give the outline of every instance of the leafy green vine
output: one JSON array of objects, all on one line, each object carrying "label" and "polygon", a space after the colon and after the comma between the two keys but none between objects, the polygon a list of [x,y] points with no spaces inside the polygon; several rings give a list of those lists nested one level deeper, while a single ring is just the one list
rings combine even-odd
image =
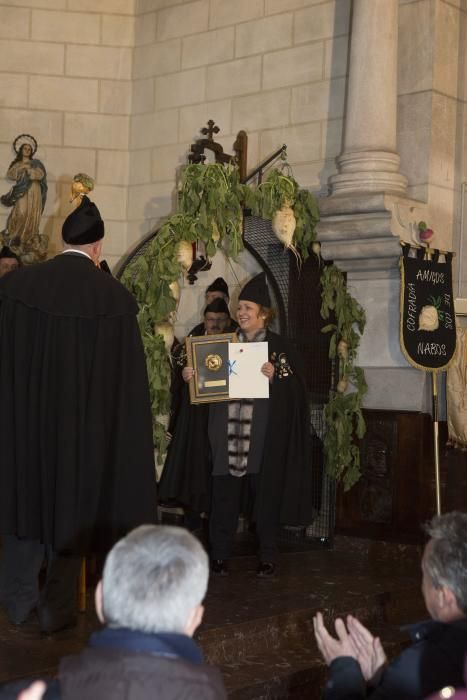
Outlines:
[{"label": "leafy green vine", "polygon": [[242,227],[244,201],[249,189],[240,183],[238,169],[233,165],[210,164],[206,165],[191,164],[184,168],[179,185],[178,198],[178,212],[167,219],[156,235],[150,239],[142,254],[135,257],[125,269],[121,281],[134,295],[139,305],[138,323],[140,327],[146,357],[153,418],[153,438],[159,460],[166,450],[166,429],[164,418],[168,413],[170,405],[171,358],[155,325],[169,317],[176,309],[176,301],[171,287],[184,272],[177,256],[178,247],[182,241],[192,243],[200,241],[204,243],[207,256],[213,256],[218,248],[223,248],[234,259],[243,248]]},{"label": "leafy green vine", "polygon": [[[322,293],[321,317],[326,320],[332,316],[335,321],[325,326],[321,332],[331,333],[329,351],[330,359],[339,358],[339,379],[337,387],[325,409],[324,414],[326,429],[324,440],[324,446],[327,472],[334,478],[343,481],[344,489],[348,490],[360,477],[360,453],[358,445],[354,441],[354,436],[361,439],[365,433],[366,427],[362,412],[362,400],[367,390],[363,369],[355,364],[358,346],[366,323],[364,308],[349,294],[344,276],[335,265],[323,266],[321,277]],[[354,386],[355,391],[347,393],[348,383]]]},{"label": "leafy green vine", "polygon": [[306,260],[310,254],[311,247],[316,238],[316,225],[319,220],[319,209],[316,199],[312,193],[305,189],[301,189],[298,183],[287,170],[287,166],[280,169],[271,169],[266,180],[257,187],[249,201],[252,213],[266,219],[272,219],[277,211],[284,206],[290,206],[293,210],[296,222],[294,237],[294,243],[302,260]]}]

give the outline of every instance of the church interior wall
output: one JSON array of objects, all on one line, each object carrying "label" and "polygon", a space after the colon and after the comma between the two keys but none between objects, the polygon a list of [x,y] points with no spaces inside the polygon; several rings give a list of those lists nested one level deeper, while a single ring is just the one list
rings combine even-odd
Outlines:
[{"label": "church interior wall", "polygon": [[[118,259],[127,246],[127,205],[132,56],[135,30],[135,0],[84,0],[77,4],[66,0],[22,0],[13,4],[8,1],[0,2],[0,159],[4,173],[13,158],[11,144],[18,133],[31,133],[39,143],[38,156],[46,165],[49,186],[48,197],[40,229],[50,237],[49,253],[54,254],[59,249],[61,224],[69,209],[68,199],[71,179],[78,172],[85,172],[96,179],[95,197],[107,226],[106,254],[111,264]],[[2,229],[9,211],[1,206],[0,213]],[[5,180],[4,191],[10,187]]]},{"label": "church interior wall", "polygon": [[[68,211],[68,187],[73,174],[81,170],[96,178],[95,198],[107,223],[106,255],[112,265],[175,208],[175,176],[201,126],[212,117],[221,128],[220,141],[230,153],[238,129],[248,130],[250,168],[285,141],[295,178],[318,194],[327,194],[329,176],[336,172],[335,158],[341,152],[347,78],[351,1],[347,0],[165,0],[84,0],[77,5],[69,0],[20,0],[14,4],[0,0],[0,157],[5,172],[12,157],[11,142],[19,132],[33,133],[39,141],[38,154],[48,168],[49,194],[41,228],[51,236],[51,254],[58,249],[61,224]],[[409,179],[408,196],[427,203],[438,246],[460,248],[462,182],[466,181],[464,149],[459,157],[459,143],[465,144],[465,43],[466,3],[462,0],[400,0],[398,150],[401,157],[401,170]],[[230,275],[223,258],[217,259],[212,272]],[[467,245],[463,248],[461,272],[465,279]],[[0,225],[5,222],[8,210],[0,208]]]},{"label": "church interior wall", "polygon": [[[137,25],[133,67],[133,113],[130,119],[130,176],[128,210],[128,245],[134,244],[174,208],[176,172],[185,161],[190,145],[199,135],[199,129],[213,118],[222,131],[215,137],[230,154],[237,132],[243,128],[248,134],[248,165],[250,169],[286,142],[289,160],[298,181],[318,193],[327,191],[327,179],[335,169],[335,158],[341,150],[350,16],[350,0],[328,0],[319,4],[299,0],[196,0],[192,2],[144,0],[136,4]],[[184,282],[176,334],[183,335],[199,319],[206,286],[219,274],[226,279],[234,296],[238,285],[258,267],[246,254],[233,269],[222,254],[217,254],[210,272],[201,274],[193,287]]]}]

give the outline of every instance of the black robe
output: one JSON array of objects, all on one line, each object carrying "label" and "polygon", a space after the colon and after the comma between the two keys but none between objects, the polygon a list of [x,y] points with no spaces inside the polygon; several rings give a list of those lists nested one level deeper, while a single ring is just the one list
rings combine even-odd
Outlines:
[{"label": "black robe", "polygon": [[205,404],[191,405],[188,384],[182,379],[182,371],[185,364],[185,345],[181,344],[173,351],[173,369],[171,385],[171,406],[168,432],[172,435],[158,488],[159,501],[184,506],[198,513],[207,512],[210,507],[210,449],[208,441],[208,426],[209,406]]},{"label": "black robe", "polygon": [[[312,439],[316,439],[311,430],[308,397],[300,360],[296,352],[284,338],[267,330],[269,360],[277,364],[277,371],[271,385],[266,430],[259,477],[259,486],[254,507],[255,513],[261,508],[279,514],[280,523],[291,525],[310,525],[316,516],[316,506],[320,496],[316,488],[316,472],[321,471],[322,465],[312,465],[311,458]],[[160,493],[200,512],[209,507],[210,482],[212,471],[211,449],[208,438],[209,405],[190,406],[187,389],[185,401],[181,407],[173,441],[170,447],[160,483]],[[216,453],[224,449],[227,474],[227,401],[212,405],[218,424],[218,441],[216,445]],[[280,358],[285,358],[292,371],[280,377]],[[247,497],[242,499],[245,508],[249,507]]]},{"label": "black robe", "polygon": [[156,521],[156,495],[150,406],[145,360],[136,318],[137,306],[133,298],[118,281],[96,268],[88,258],[78,253],[66,253],[44,263],[22,268],[0,280],[0,532],[41,541],[59,551],[104,551],[128,530],[140,524]]}]

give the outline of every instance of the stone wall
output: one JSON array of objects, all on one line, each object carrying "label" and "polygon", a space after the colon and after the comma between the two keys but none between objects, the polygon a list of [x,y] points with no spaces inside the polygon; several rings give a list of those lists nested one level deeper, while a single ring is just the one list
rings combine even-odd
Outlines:
[{"label": "stone wall", "polygon": [[[68,210],[69,183],[74,173],[84,171],[97,179],[93,196],[106,221],[105,255],[112,265],[174,208],[176,170],[185,160],[190,144],[210,117],[221,127],[221,142],[229,153],[239,129],[248,131],[250,169],[286,141],[294,174],[302,185],[325,193],[328,175],[334,171],[334,159],[341,150],[349,24],[350,0],[82,0],[77,4],[69,0],[0,0],[0,163],[5,172],[13,156],[10,143],[21,132],[32,133],[40,143],[37,155],[48,169],[49,195],[40,229],[51,236],[50,253],[56,253],[62,221]],[[250,261],[234,274],[222,257],[193,291],[186,323],[199,314],[199,294],[215,273],[222,274],[237,286],[256,266]],[[9,210],[0,207],[0,224],[3,228]]]},{"label": "stone wall", "polygon": [[[459,252],[461,237],[462,183],[466,181],[465,125],[466,121],[465,104],[467,4],[462,0],[401,0],[399,19],[399,77],[398,148],[401,158],[401,170],[409,179],[408,196],[428,203],[429,224],[435,231],[434,246]],[[463,295],[467,296],[467,254],[464,246],[464,259],[461,267],[463,279]],[[459,269],[459,257],[455,262],[455,271]]]},{"label": "stone wall", "polygon": [[[328,175],[335,170],[334,161],[341,149],[347,60],[350,0],[200,0],[136,0],[136,43],[133,68],[133,111],[130,121],[130,168],[128,213],[130,245],[153,228],[159,219],[170,212],[174,203],[176,169],[184,162],[190,145],[209,118],[215,120],[221,130],[219,139],[227,152],[231,152],[237,131],[247,130],[249,142],[248,164],[251,169],[285,142],[295,176],[301,184],[318,192],[326,192]],[[250,261],[234,275],[225,260],[216,258],[212,273],[202,273],[195,288],[185,288],[179,316],[186,320],[186,327],[199,317],[204,286],[217,274],[222,274],[235,288],[256,266]]]},{"label": "stone wall", "polygon": [[[175,175],[200,127],[211,117],[221,128],[221,142],[229,152],[239,128],[248,131],[250,169],[286,141],[294,174],[301,184],[325,195],[329,175],[336,172],[335,157],[341,152],[347,69],[350,0],[91,0],[0,0],[0,164],[5,172],[12,157],[11,144],[17,133],[30,132],[40,141],[38,155],[48,168],[49,196],[41,228],[51,236],[51,253],[57,249],[61,223],[68,210],[68,186],[73,173],[83,170],[96,178],[95,198],[107,223],[106,255],[112,264],[174,208]],[[401,0],[399,30],[399,87],[398,148],[401,158],[401,172],[409,178],[409,196],[428,203],[430,222],[437,232],[436,245],[461,247],[462,184],[465,180],[465,50],[466,4],[463,0]],[[463,290],[467,294],[467,245],[463,245]],[[223,261],[216,261],[215,273],[230,275]],[[0,225],[4,225],[8,211],[0,206]]]},{"label": "stone wall", "polygon": [[136,0],[137,26],[133,73],[133,110],[130,133],[130,186],[128,215],[130,228],[130,242],[136,240],[170,209],[173,203],[175,170],[185,159],[189,145],[210,117],[221,127],[221,141],[230,153],[238,130],[248,131],[250,168],[286,142],[296,178],[304,185],[318,191],[327,189],[327,177],[334,169],[334,158],[341,150],[350,0],[332,0],[317,2],[310,0],[199,0],[184,2],[177,0]]},{"label": "stone wall", "polygon": [[[0,3],[0,166],[5,172],[14,155],[10,145],[17,135],[24,132],[33,134],[39,143],[37,155],[44,163],[48,172],[49,192],[41,227],[51,238],[50,253],[55,252],[60,243],[61,224],[68,210],[69,183],[73,175],[81,170],[96,178],[95,199],[106,222],[107,232],[105,252],[110,263],[114,263],[127,247],[127,190],[128,186],[132,59],[135,29],[135,0],[82,0],[78,3],[61,0],[6,0]],[[3,205],[0,209],[0,227],[4,227],[8,211]],[[1,191],[6,191],[10,185],[5,180]]]}]

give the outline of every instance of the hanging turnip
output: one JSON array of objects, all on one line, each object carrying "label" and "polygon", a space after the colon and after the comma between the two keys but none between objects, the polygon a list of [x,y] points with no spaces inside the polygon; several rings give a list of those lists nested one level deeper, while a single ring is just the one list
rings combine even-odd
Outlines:
[{"label": "hanging turnip", "polygon": [[291,207],[287,200],[282,207],[276,211],[272,219],[272,229],[279,241],[283,244],[285,248],[292,251],[296,257],[298,261],[300,261],[300,257],[293,243],[293,238],[296,226],[296,221],[293,209]]},{"label": "hanging turnip", "polygon": [[177,305],[180,299],[181,292],[180,287],[180,286],[177,280],[175,280],[169,284],[169,288],[172,295]]},{"label": "hanging turnip", "polygon": [[154,329],[155,334],[163,337],[165,347],[168,354],[170,354],[171,350],[174,340],[174,332],[173,325],[168,321],[162,321],[155,324]]},{"label": "hanging turnip", "polygon": [[316,241],[314,241],[311,246],[312,252],[317,256],[319,263],[320,265],[321,263],[321,246],[320,242]]},{"label": "hanging turnip", "polygon": [[340,358],[344,360],[348,360],[348,344],[346,340],[342,339],[338,342],[337,349],[337,353]]},{"label": "hanging turnip", "polygon": [[346,377],[342,377],[344,378],[340,379],[337,385],[336,389],[338,393],[343,394],[346,392],[348,385],[348,378]]},{"label": "hanging turnip", "polygon": [[176,251],[177,260],[185,270],[189,270],[193,262],[193,251],[192,244],[185,240],[181,240],[177,247],[177,253]]}]

